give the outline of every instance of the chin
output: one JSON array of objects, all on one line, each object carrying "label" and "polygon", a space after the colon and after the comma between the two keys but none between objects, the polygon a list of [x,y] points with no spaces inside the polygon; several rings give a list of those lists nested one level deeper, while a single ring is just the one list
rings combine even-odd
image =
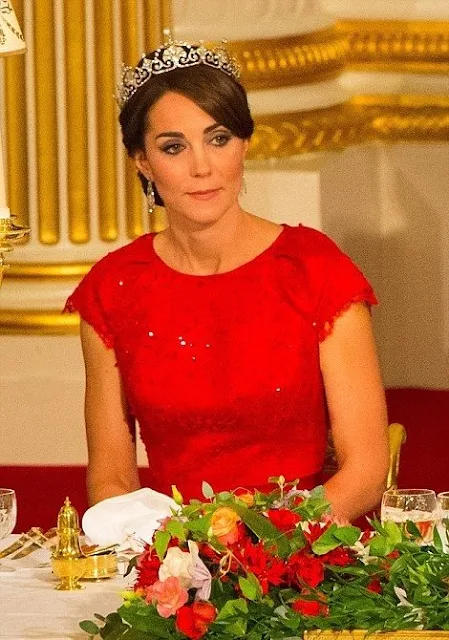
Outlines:
[{"label": "chin", "polygon": [[[172,217],[191,225],[206,226],[212,225],[220,220],[234,207],[237,211],[236,201],[222,202],[212,204],[209,202],[196,202],[187,206],[177,207],[168,209],[177,213]],[[168,216],[170,220],[170,214]]]}]

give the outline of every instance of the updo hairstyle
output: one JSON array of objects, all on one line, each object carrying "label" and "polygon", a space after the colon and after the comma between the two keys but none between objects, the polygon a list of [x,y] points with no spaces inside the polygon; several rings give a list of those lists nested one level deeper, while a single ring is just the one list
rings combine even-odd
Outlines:
[{"label": "updo hairstyle", "polygon": [[[148,114],[157,101],[168,92],[176,92],[191,100],[219,124],[227,128],[236,136],[244,140],[250,139],[254,130],[254,123],[250,113],[246,93],[242,85],[222,71],[203,64],[191,67],[177,68],[172,71],[153,76],[133,94],[124,107],[119,116],[123,142],[129,156],[133,157],[139,151],[144,151],[144,139],[148,126]],[[148,180],[142,173],[138,172],[145,194],[148,186]],[[153,184],[156,204],[163,205],[162,201]]]}]

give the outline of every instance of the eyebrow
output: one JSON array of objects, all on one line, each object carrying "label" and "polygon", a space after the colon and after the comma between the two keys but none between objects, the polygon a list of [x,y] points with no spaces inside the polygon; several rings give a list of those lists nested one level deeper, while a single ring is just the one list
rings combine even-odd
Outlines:
[{"label": "eyebrow", "polygon": [[[156,140],[163,137],[180,138],[185,138],[185,136],[182,132],[176,131],[166,131],[168,132],[163,132],[159,134],[155,137]],[[203,133],[205,134],[209,133],[219,127],[223,126],[225,125],[220,125],[219,123],[215,123],[211,125],[204,129]]]}]

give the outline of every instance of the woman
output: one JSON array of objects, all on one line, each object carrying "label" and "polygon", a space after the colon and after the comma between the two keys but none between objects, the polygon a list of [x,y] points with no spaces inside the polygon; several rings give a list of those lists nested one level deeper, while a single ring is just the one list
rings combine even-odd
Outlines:
[{"label": "woman", "polygon": [[376,301],[370,285],[350,260],[326,236],[312,229],[275,224],[243,210],[238,200],[242,185],[244,161],[253,127],[245,92],[237,80],[236,69],[222,50],[210,52],[202,46],[169,43],[125,73],[120,95],[123,142],[135,162],[152,209],[154,198],[165,205],[169,227],[160,233],[146,235],[100,260],[69,299],[68,308],[81,312],[81,336],[86,369],[86,420],[89,459],[88,486],[91,503],[139,488],[133,426],[137,419],[149,459],[149,487],[168,493],[175,482],[186,498],[200,496],[202,479],[208,481],[216,491],[239,486],[264,488],[269,476],[283,475],[288,479],[301,478],[300,487],[310,488],[319,482],[326,444],[326,429],[330,426],[340,469],[324,486],[335,517],[353,519],[377,504],[384,487],[388,462],[385,404],[372,335],[369,306]]}]

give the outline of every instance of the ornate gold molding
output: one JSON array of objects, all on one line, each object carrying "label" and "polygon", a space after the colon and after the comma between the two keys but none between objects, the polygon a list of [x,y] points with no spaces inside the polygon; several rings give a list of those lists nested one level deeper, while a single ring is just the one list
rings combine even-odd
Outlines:
[{"label": "ornate gold molding", "polygon": [[353,99],[347,103],[313,111],[277,114],[259,117],[256,122],[256,127],[249,153],[249,159],[265,160],[274,157],[279,158],[310,152],[336,150],[340,150],[352,145],[378,140],[389,142],[406,141],[449,141],[449,97],[435,96],[411,96],[361,96]]},{"label": "ornate gold molding", "polygon": [[77,315],[66,313],[62,314],[60,311],[48,310],[44,311],[38,310],[28,310],[0,309],[0,330],[2,334],[12,335],[17,334],[28,335],[57,335],[76,334],[79,329],[79,319]]},{"label": "ornate gold molding", "polygon": [[449,22],[437,21],[404,21],[382,20],[346,20],[337,22],[337,32],[347,39],[348,46],[347,67],[358,70],[370,70],[377,71],[427,73],[449,73]]},{"label": "ornate gold molding", "polygon": [[92,262],[66,263],[21,263],[17,262],[8,265],[7,278],[46,278],[79,278],[88,273],[92,265]]},{"label": "ornate gold molding", "polygon": [[307,83],[324,81],[332,77],[338,76],[344,68],[348,52],[348,40],[346,35],[339,33],[334,27],[315,32],[273,39],[245,41],[234,41],[229,43],[229,48],[242,67],[242,82],[247,90],[255,90],[275,88],[283,86],[295,86]]}]

